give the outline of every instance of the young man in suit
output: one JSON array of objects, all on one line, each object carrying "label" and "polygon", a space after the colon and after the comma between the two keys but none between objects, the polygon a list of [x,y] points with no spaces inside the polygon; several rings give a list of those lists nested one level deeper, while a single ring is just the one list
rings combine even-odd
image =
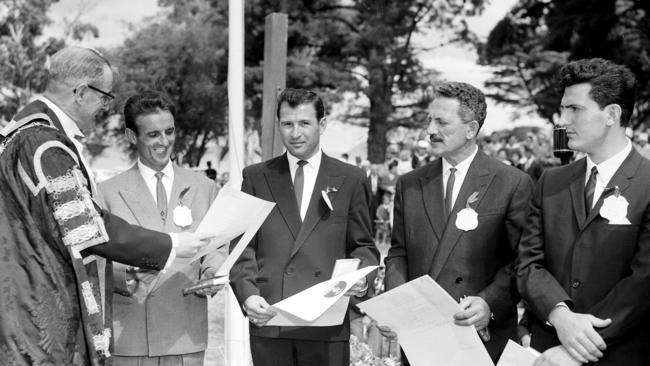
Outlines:
[{"label": "young man in suit", "polygon": [[533,313],[531,346],[543,352],[535,365],[576,365],[587,363],[601,366],[618,365],[650,365],[650,303],[647,295],[650,291],[650,163],[635,150],[625,134],[635,103],[636,79],[628,68],[603,59],[588,59],[571,62],[560,70],[560,83],[564,90],[561,105],[560,125],[566,127],[569,148],[586,153],[586,157],[568,165],[549,170],[538,181],[524,235],[520,247],[518,270],[518,287]]},{"label": "young man in suit", "polygon": [[[221,287],[209,288],[195,294],[183,296],[182,289],[192,285],[201,279],[212,277],[226,258],[226,246],[189,265],[173,265],[163,273],[130,267],[116,262],[113,268],[115,291],[113,298],[114,350],[114,366],[159,365],[202,366],[207,342],[208,321],[206,296],[213,296]],[[124,106],[125,132],[128,141],[136,146],[138,159],[134,167],[98,185],[104,204],[111,213],[118,215],[130,223],[165,232],[192,232],[196,229],[215,198],[218,190],[216,184],[204,175],[176,166],[170,159],[174,146],[175,136],[174,105],[161,92],[145,91],[129,97]]]},{"label": "young man in suit", "polygon": [[0,360],[15,364],[100,365],[110,362],[111,329],[110,310],[111,284],[111,259],[134,266],[159,270],[169,266],[175,257],[192,257],[202,245],[195,235],[186,233],[168,235],[128,224],[118,217],[100,209],[93,201],[96,191],[92,174],[81,153],[83,146],[77,139],[94,126],[95,117],[101,111],[107,109],[113,98],[113,70],[109,61],[95,50],[79,47],[67,47],[51,56],[47,88],[44,94],[18,112],[10,124],[0,131],[0,250],[3,254],[0,267],[0,289],[4,295],[0,305]]},{"label": "young man in suit", "polygon": [[485,154],[477,147],[476,138],[486,116],[486,99],[480,90],[466,83],[448,82],[438,87],[436,97],[429,107],[429,132],[432,145],[432,152],[438,159],[399,178],[396,189],[391,247],[386,260],[386,291],[427,273],[455,299],[462,299],[461,304],[465,309],[454,316],[456,324],[476,327],[491,357],[496,363],[508,339],[516,340],[518,295],[515,288],[514,265],[516,250],[523,228],[528,202],[533,190],[533,184],[528,175]]},{"label": "young man in suit", "polygon": [[[361,169],[325,155],[320,149],[320,136],[326,128],[323,103],[320,97],[311,91],[287,88],[279,97],[277,108],[278,128],[287,153],[243,170],[242,191],[263,199],[275,202],[276,206],[231,271],[231,285],[251,324],[250,341],[253,360],[256,366],[274,365],[281,366],[349,366],[349,320],[347,316],[341,325],[326,327],[286,327],[264,326],[275,314],[268,306],[330,278],[336,260],[343,258],[360,258],[360,268],[378,264],[378,254],[372,239],[370,208],[371,193],[367,178]],[[365,295],[369,283],[364,277],[347,293],[351,296]],[[328,196],[329,205],[323,196]]]}]

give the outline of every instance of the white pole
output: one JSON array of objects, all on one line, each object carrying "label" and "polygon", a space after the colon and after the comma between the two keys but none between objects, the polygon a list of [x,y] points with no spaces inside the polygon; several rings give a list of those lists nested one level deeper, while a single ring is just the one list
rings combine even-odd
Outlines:
[{"label": "white pole", "polygon": [[[241,187],[242,177],[241,173],[245,163],[244,154],[244,0],[229,0],[229,49],[228,72],[229,130],[230,186],[237,189]],[[240,307],[230,287],[228,287],[225,304],[225,317],[224,321],[225,335],[225,352],[227,366],[247,366],[251,364],[248,326],[248,321],[243,315]]]}]

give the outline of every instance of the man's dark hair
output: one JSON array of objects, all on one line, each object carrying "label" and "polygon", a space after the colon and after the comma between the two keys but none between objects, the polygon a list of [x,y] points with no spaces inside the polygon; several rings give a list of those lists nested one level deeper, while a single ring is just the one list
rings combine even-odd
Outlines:
[{"label": "man's dark hair", "polygon": [[486,112],[487,108],[485,96],[479,89],[467,83],[461,82],[446,82],[436,87],[436,96],[454,99],[458,100],[459,104],[459,117],[466,123],[475,120],[478,122],[480,130],[486,117]]},{"label": "man's dark hair", "polygon": [[626,66],[617,64],[611,61],[599,58],[593,58],[591,59],[584,59],[571,62],[561,68],[559,75],[560,81],[560,85],[563,91],[566,87],[578,84],[587,83],[591,85],[589,96],[598,104],[601,109],[610,104],[618,104],[622,109],[620,125],[624,127],[628,125],[632,115],[635,102],[637,83],[635,75]]},{"label": "man's dark hair", "polygon": [[136,119],[141,116],[154,113],[161,111],[168,111],[173,116],[175,116],[176,108],[169,98],[162,92],[151,90],[147,90],[130,96],[125,103],[124,110],[125,128],[131,129],[137,134],[137,130]]},{"label": "man's dark hair", "polygon": [[325,109],[323,100],[315,93],[311,91],[303,89],[299,89],[287,88],[279,95],[277,103],[276,112],[278,119],[280,118],[280,108],[282,104],[286,102],[291,108],[295,108],[300,105],[307,104],[312,104],[316,112],[317,121],[320,121],[325,115]]}]

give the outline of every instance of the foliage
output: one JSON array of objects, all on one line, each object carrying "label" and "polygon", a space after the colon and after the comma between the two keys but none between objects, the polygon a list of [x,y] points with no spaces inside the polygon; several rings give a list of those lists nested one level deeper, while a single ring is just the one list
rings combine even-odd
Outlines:
[{"label": "foliage", "polygon": [[50,21],[47,15],[50,6],[59,0],[9,0],[0,3],[0,123],[10,120],[19,109],[26,104],[33,93],[41,92],[45,89],[46,77],[45,63],[48,55],[63,47],[63,41],[51,38],[41,43],[36,42],[37,37],[41,36],[44,27]]},{"label": "foliage", "polygon": [[546,1],[532,0],[521,0],[492,30],[486,44],[481,53],[483,63],[496,66],[495,76],[486,84],[495,90],[491,96],[499,102],[514,105],[521,108],[533,106],[532,110],[552,122],[558,110],[560,95],[557,89],[556,76],[559,68],[569,60],[596,57],[606,58],[629,66],[638,78],[640,87],[636,113],[633,119],[633,125],[647,123],[650,118],[650,59],[647,54],[650,47],[650,22],[648,18],[650,2],[642,0],[550,0]]},{"label": "foliage", "polygon": [[[482,9],[483,0],[464,1],[460,0],[441,1],[427,0],[358,0],[342,2],[335,0],[287,1],[273,0],[247,1],[246,23],[249,28],[246,44],[246,66],[258,67],[263,58],[263,34],[264,16],[275,11],[287,13],[289,18],[287,86],[329,91],[328,100],[333,101],[344,92],[351,92],[368,99],[369,105],[361,114],[348,116],[349,121],[367,121],[369,129],[368,155],[371,162],[384,162],[386,148],[386,134],[389,129],[401,125],[416,125],[424,123],[423,113],[418,113],[429,103],[430,95],[427,90],[435,80],[436,73],[424,69],[417,58],[419,50],[412,44],[413,37],[425,24],[443,31],[442,39],[435,41],[441,44],[459,41],[471,42],[475,39],[458,16],[475,14]],[[260,100],[260,89],[255,89],[251,92],[254,101]],[[258,74],[251,75],[255,86],[262,86]]]},{"label": "foliage", "polygon": [[188,163],[192,166],[197,166],[209,140],[226,134],[227,130],[226,114],[227,110],[227,19],[222,4],[214,4],[220,11],[213,11],[207,1],[177,1],[172,12],[162,19],[153,19],[144,27],[138,30],[123,43],[125,44],[114,51],[115,58],[121,62],[120,66],[122,83],[118,87],[117,93],[120,97],[115,106],[121,106],[124,100],[137,91],[148,89],[162,90],[168,94],[176,104],[177,110],[175,117],[177,133],[175,150],[184,155],[183,163]]}]

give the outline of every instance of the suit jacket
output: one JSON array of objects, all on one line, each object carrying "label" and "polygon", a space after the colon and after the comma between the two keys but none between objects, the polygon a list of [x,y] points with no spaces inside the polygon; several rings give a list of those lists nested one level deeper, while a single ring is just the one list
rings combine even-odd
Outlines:
[{"label": "suit jacket", "polygon": [[[489,327],[492,338],[485,345],[492,358],[497,360],[508,339],[516,339],[517,316],[516,305],[519,300],[514,279],[514,262],[516,258],[516,250],[523,228],[528,203],[534,186],[528,175],[493,158],[489,157],[479,150],[469,168],[447,223],[444,217],[444,206],[442,160],[438,159],[427,165],[401,177],[398,181],[394,205],[393,231],[390,250],[386,259],[386,290],[391,289],[418,277],[428,274],[456,300],[464,296],[479,296],[487,302],[494,316]],[[457,228],[455,222],[457,213],[466,206],[467,200],[474,192],[478,192],[478,200],[470,205],[478,214],[478,228],[466,232]]]},{"label": "suit jacket", "polygon": [[[183,296],[182,289],[196,283],[204,273],[213,274],[225,259],[227,246],[188,266],[171,266],[163,275],[156,271],[130,269],[125,265],[116,262],[113,269],[116,289],[113,299],[115,346],[114,354],[124,356],[155,356],[183,354],[204,351],[207,344],[207,299],[193,295]],[[174,165],[174,177],[166,221],[159,216],[155,201],[142,177],[137,165],[99,185],[105,205],[109,211],[122,217],[130,223],[165,232],[195,231],[217,194],[218,189],[215,183],[203,175]],[[189,187],[182,200],[182,204],[191,210],[193,221],[189,227],[183,228],[173,224],[173,210],[180,204],[179,195]],[[126,284],[127,278],[136,281],[132,288]]]},{"label": "suit jacket", "polygon": [[[110,275],[104,279],[105,269],[110,269],[113,258],[135,266],[158,269],[163,268],[171,251],[171,240],[168,235],[130,225],[118,217],[100,210],[92,201],[90,178],[73,143],[65,134],[55,113],[41,100],[28,105],[18,113],[0,138],[0,210],[10,216],[0,215],[0,242],[3,255],[0,276],[5,300],[0,308],[0,359],[24,363],[73,364],[111,364],[105,357],[110,342],[110,292],[105,294],[105,287],[112,288]],[[140,244],[134,251],[125,250],[135,243]]]},{"label": "suit jacket", "polygon": [[[241,305],[250,295],[261,295],[270,305],[330,278],[336,259],[353,257],[361,259],[360,268],[378,264],[378,253],[374,245],[371,230],[372,225],[369,209],[371,193],[367,178],[361,169],[323,154],[313,191],[304,222],[300,218],[286,154],[262,163],[245,168],[243,172],[242,191],[266,200],[276,202],[275,207],[230,272],[231,285]],[[347,316],[342,325],[329,327],[283,327],[267,326],[260,328],[251,325],[250,333],[254,336],[330,341],[349,340],[349,324]],[[320,194],[326,187],[337,190],[328,194],[334,210],[330,211]]]},{"label": "suit jacket", "polygon": [[607,344],[604,356],[596,365],[650,365],[650,302],[647,297],[650,292],[650,162],[633,149],[609,182],[608,188],[618,187],[621,195],[628,201],[627,215],[630,225],[611,225],[599,212],[605,197],[614,193],[611,189],[605,191],[589,214],[585,215],[584,198],[586,159],[579,160],[569,165],[547,170],[538,182],[520,249],[518,268],[518,286],[534,315],[532,327],[532,346],[541,351],[559,344],[555,331],[545,324],[550,312],[557,303],[565,301],[573,311],[591,314],[602,319],[611,318],[613,324],[598,330]]}]

